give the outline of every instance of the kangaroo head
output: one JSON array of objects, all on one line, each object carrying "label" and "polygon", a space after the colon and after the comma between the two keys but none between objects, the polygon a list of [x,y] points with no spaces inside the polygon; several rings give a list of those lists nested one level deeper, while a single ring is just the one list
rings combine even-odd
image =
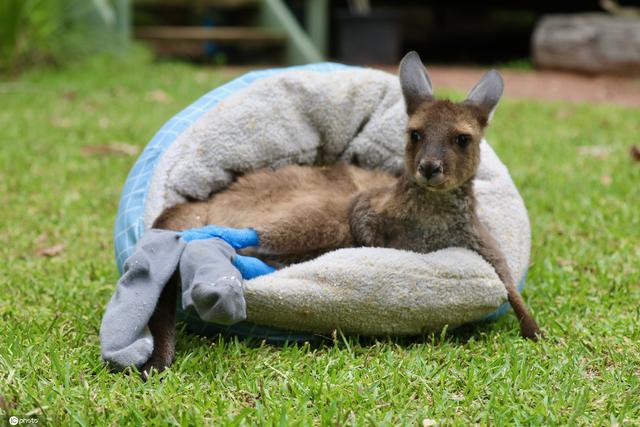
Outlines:
[{"label": "kangaroo head", "polygon": [[421,186],[431,191],[445,191],[459,187],[474,177],[480,161],[480,142],[494,110],[503,92],[503,80],[496,70],[488,71],[471,90],[464,101],[457,103],[446,100],[438,100],[434,98],[431,80],[416,52],[410,52],[401,60],[399,77],[408,116],[407,139],[405,150],[405,166],[407,176]]}]

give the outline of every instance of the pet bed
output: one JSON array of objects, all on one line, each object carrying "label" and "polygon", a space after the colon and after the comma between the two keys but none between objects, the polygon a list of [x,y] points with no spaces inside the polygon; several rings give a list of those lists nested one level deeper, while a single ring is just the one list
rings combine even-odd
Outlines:
[{"label": "pet bed", "polygon": [[[290,68],[265,70],[248,73],[208,93],[168,121],[149,143],[135,164],[124,186],[115,226],[116,263],[121,271],[136,242],[165,208],[189,200],[203,200],[226,187],[238,176],[250,170],[291,164],[314,165],[346,161],[367,168],[379,168],[398,175],[402,170],[406,114],[397,76],[380,71],[327,63]],[[454,247],[427,254],[384,248],[349,248],[332,251],[317,258],[244,282],[248,321],[226,326],[204,322],[192,313],[179,313],[192,331],[206,334],[224,332],[272,341],[309,340],[316,334],[328,334],[337,328],[346,334],[370,335],[413,335],[438,331],[446,325],[452,328],[471,322],[495,318],[506,310],[506,292],[492,267],[475,252]],[[519,287],[523,287],[530,255],[530,227],[525,206],[507,170],[487,143],[481,143],[481,163],[474,183],[480,218],[500,244]]]}]

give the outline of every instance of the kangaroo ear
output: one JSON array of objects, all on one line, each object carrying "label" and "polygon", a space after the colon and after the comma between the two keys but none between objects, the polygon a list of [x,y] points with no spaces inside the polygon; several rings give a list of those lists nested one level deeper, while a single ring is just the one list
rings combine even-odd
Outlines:
[{"label": "kangaroo ear", "polygon": [[413,113],[418,106],[424,102],[433,100],[433,92],[431,80],[419,56],[415,51],[411,51],[401,60],[399,75],[402,92],[404,97],[407,110],[409,114]]},{"label": "kangaroo ear", "polygon": [[489,121],[503,93],[504,84],[501,75],[495,70],[489,70],[470,91],[465,101],[478,105],[487,111]]}]

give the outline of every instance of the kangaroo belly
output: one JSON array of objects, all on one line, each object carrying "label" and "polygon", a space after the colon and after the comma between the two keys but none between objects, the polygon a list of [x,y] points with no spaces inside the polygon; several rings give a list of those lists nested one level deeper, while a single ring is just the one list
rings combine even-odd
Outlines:
[{"label": "kangaroo belly", "polygon": [[184,229],[211,224],[236,228],[251,227],[257,230],[262,243],[257,250],[246,251],[275,264],[284,265],[312,258],[330,250],[353,245],[348,218],[351,199],[358,192],[377,187],[389,186],[395,181],[394,177],[384,172],[367,170],[344,164],[338,164],[328,167],[316,167],[292,165],[273,170],[263,169],[244,175],[222,192],[216,193],[207,202],[190,202],[167,209],[153,225],[159,228]]},{"label": "kangaroo belly", "polygon": [[298,216],[301,211],[315,211],[317,216],[335,214],[347,209],[350,198],[359,189],[361,178],[356,183],[355,174],[375,174],[375,172],[354,170],[358,168],[342,164],[329,167],[309,167],[293,165],[274,170],[259,170],[243,176],[225,190],[214,195],[207,203],[207,223],[235,227],[247,227],[262,228],[276,221]]}]

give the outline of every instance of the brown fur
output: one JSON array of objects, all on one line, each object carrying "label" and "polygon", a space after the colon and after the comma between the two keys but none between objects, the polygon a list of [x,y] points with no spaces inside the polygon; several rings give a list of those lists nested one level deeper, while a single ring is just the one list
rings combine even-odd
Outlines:
[{"label": "brown fur", "polygon": [[[477,217],[472,181],[480,161],[480,141],[488,122],[489,110],[471,102],[458,103],[424,97],[407,102],[409,116],[405,154],[405,172],[399,179],[380,171],[369,171],[343,164],[326,167],[287,166],[277,170],[262,170],[247,174],[223,192],[216,194],[208,201],[187,203],[167,209],[157,220],[153,227],[179,230],[211,224],[232,227],[254,227],[258,233],[261,245],[250,253],[276,265],[283,265],[308,259],[333,249],[352,246],[373,246],[406,249],[424,253],[452,246],[464,247],[476,251],[493,266],[506,287],[509,300],[519,320],[522,336],[536,340],[541,332],[522,300],[507,264],[496,242]],[[175,290],[174,284],[159,305],[165,315],[154,315],[150,327],[155,339],[155,349],[148,366],[162,369],[170,364],[173,357],[174,339],[163,329],[174,328]],[[424,166],[437,165],[439,172],[432,176],[424,173]],[[465,135],[467,143],[463,145],[458,142],[459,135]]]},{"label": "brown fur", "polygon": [[247,254],[256,255],[268,262],[281,266],[315,257],[319,254],[336,248],[352,246],[353,242],[349,227],[349,206],[353,195],[368,189],[388,187],[396,181],[390,174],[380,171],[369,171],[342,163],[323,167],[286,166],[277,170],[260,170],[241,177],[224,191],[216,194],[207,202],[193,202],[177,205],[164,211],[153,227],[180,230],[212,224],[236,228],[251,227],[255,228],[260,238],[260,247],[243,251]]}]

